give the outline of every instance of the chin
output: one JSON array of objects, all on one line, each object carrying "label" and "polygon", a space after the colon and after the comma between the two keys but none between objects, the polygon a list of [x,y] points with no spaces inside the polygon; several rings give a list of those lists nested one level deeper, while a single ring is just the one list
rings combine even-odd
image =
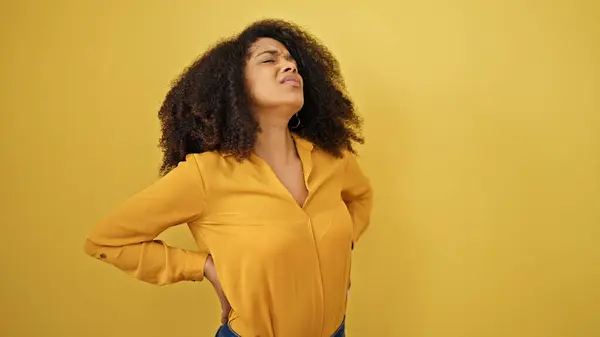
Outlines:
[{"label": "chin", "polygon": [[296,96],[297,97],[291,97],[288,99],[282,102],[282,105],[285,105],[291,107],[289,108],[294,108],[295,113],[296,112],[298,111],[303,107],[304,103],[304,98],[305,97],[301,96],[300,97]]},{"label": "chin", "polygon": [[302,100],[291,103],[290,105],[294,107],[294,111],[297,112],[301,109],[302,109],[303,105],[304,105],[304,101]]}]

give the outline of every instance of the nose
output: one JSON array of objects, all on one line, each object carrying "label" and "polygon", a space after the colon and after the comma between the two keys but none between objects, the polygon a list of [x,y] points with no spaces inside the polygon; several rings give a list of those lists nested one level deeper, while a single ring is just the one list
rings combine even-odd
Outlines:
[{"label": "nose", "polygon": [[297,73],[297,66],[294,62],[286,61],[286,62],[283,66],[283,72],[286,73],[290,72],[293,73]]}]

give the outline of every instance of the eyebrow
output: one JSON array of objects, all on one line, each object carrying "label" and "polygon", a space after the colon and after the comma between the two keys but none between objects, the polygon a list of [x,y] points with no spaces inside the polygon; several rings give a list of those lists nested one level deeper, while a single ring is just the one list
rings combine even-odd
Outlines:
[{"label": "eyebrow", "polygon": [[[280,53],[279,51],[275,50],[266,50],[257,54],[257,55],[253,57],[256,58],[264,54],[270,54],[274,56],[279,55]],[[287,53],[285,56],[286,59],[291,61],[295,61],[295,60],[291,54]]]}]

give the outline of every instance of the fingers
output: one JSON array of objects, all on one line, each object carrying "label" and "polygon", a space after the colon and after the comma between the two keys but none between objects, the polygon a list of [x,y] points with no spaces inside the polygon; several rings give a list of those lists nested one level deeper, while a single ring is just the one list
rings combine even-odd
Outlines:
[{"label": "fingers", "polygon": [[222,301],[222,313],[221,322],[222,324],[226,324],[228,322],[228,318],[231,311],[231,306],[227,300],[225,299],[223,303]]},{"label": "fingers", "polygon": [[227,313],[224,311],[222,311],[221,324],[226,324],[228,321],[228,313]]},{"label": "fingers", "polygon": [[221,304],[222,309],[221,320],[221,324],[226,324],[228,321],[229,314],[231,310],[231,306],[228,301],[222,288],[219,282],[215,282],[213,285],[215,289],[218,298]]},{"label": "fingers", "polygon": [[223,290],[219,280],[214,266],[214,262],[211,256],[209,255],[206,261],[205,268],[205,277],[210,281],[214,288],[221,304],[222,308],[221,320],[221,324],[227,324],[229,316],[231,310],[231,306],[228,301]]}]

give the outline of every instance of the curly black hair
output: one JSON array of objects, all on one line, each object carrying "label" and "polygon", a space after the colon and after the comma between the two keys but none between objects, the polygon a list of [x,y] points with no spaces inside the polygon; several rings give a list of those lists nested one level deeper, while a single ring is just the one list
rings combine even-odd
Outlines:
[{"label": "curly black hair", "polygon": [[267,19],[252,23],[238,35],[219,42],[186,69],[174,82],[159,111],[162,133],[159,143],[164,155],[160,173],[165,175],[189,154],[210,151],[218,151],[231,154],[241,161],[252,153],[259,127],[250,110],[249,97],[245,87],[244,70],[251,45],[259,38],[272,38],[283,43],[297,63],[298,71],[304,81],[304,105],[298,113],[301,123],[297,128],[295,119],[289,126],[296,134],[310,141],[318,147],[336,157],[342,157],[345,150],[355,153],[352,142],[365,143],[361,134],[362,120],[355,112],[354,105],[347,93],[338,62],[328,49],[313,36],[295,24],[283,20]]}]

